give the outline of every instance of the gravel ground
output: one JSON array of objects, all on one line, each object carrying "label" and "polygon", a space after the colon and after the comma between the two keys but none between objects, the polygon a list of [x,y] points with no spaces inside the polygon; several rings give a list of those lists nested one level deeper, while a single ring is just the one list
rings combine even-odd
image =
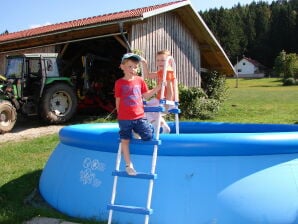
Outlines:
[{"label": "gravel ground", "polygon": [[63,126],[64,125],[52,125],[46,126],[39,121],[38,118],[31,117],[29,118],[18,118],[17,122],[15,126],[11,132],[3,134],[0,134],[0,143],[2,143],[12,141],[19,141],[24,140],[31,139],[45,135],[51,134],[58,133]]},{"label": "gravel ground", "polygon": [[23,117],[18,117],[18,119],[15,125],[15,126],[11,132],[3,134],[0,134],[0,143],[8,142],[11,141],[19,141],[24,140],[31,139],[42,136],[52,134],[59,133],[60,129],[67,125],[91,122],[95,120],[99,117],[104,117],[107,115],[103,116],[91,115],[77,115],[71,122],[63,125],[46,125],[39,120],[38,117],[31,117],[27,118]]},{"label": "gravel ground", "polygon": [[23,223],[24,224],[76,224],[78,223],[69,222],[58,219],[43,217],[36,217],[32,219]]}]

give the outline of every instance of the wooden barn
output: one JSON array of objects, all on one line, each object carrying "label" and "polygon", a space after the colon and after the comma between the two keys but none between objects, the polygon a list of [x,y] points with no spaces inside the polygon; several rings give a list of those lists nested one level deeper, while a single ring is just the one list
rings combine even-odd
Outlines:
[{"label": "wooden barn", "polygon": [[215,70],[226,75],[235,75],[234,69],[223,49],[206,25],[200,16],[194,9],[189,0],[180,0],[163,4],[113,13],[54,24],[7,34],[0,35],[0,74],[5,73],[5,56],[20,53],[39,53],[43,52],[58,53],[64,67],[62,71],[64,76],[72,76],[83,72],[84,66],[81,58],[89,55],[90,76],[92,81],[101,82],[106,87],[106,91],[110,91],[116,79],[122,75],[119,69],[120,60],[123,54],[132,50],[139,52],[149,63],[149,70],[155,70],[155,60],[156,52],[163,49],[169,49],[176,61],[178,82],[188,86],[201,86],[200,73],[211,70]]}]

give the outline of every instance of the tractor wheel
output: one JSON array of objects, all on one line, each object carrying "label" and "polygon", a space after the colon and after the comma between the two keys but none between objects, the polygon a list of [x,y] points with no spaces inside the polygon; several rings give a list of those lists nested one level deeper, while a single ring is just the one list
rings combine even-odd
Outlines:
[{"label": "tractor wheel", "polygon": [[8,132],[10,132],[13,128],[15,124],[17,119],[17,115],[15,107],[8,101],[1,101],[0,99],[0,134]]},{"label": "tractor wheel", "polygon": [[52,85],[45,89],[41,102],[40,107],[40,116],[46,123],[51,124],[58,124],[63,123],[69,120],[73,117],[76,112],[77,108],[77,98],[75,93],[73,89],[68,85],[64,83],[57,83]]}]

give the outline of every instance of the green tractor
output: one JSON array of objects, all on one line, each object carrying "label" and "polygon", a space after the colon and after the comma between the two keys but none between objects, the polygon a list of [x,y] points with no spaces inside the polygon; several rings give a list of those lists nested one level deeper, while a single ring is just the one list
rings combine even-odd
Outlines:
[{"label": "green tractor", "polygon": [[21,114],[27,116],[37,115],[48,124],[58,124],[66,122],[72,118],[76,112],[78,102],[75,90],[70,77],[60,77],[57,61],[58,54],[54,53],[41,53],[24,54],[12,56],[7,56],[7,62],[6,73],[4,76],[0,75],[0,133],[10,132],[13,128],[17,119],[17,114]]}]

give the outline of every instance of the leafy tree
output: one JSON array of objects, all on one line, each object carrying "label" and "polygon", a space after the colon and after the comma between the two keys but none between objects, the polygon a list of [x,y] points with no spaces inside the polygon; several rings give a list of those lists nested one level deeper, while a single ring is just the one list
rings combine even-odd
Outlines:
[{"label": "leafy tree", "polygon": [[286,53],[284,50],[280,52],[280,54],[276,57],[273,69],[274,69],[275,74],[279,77],[283,77],[285,72],[285,63],[286,57]]},{"label": "leafy tree", "polygon": [[297,63],[298,63],[298,59],[297,54],[291,53],[286,56],[286,59],[285,64],[286,62],[285,69],[285,74],[284,79],[290,78],[297,79],[298,73],[297,75],[298,70]]},{"label": "leafy tree", "polygon": [[287,55],[285,51],[283,51],[276,57],[275,61],[274,70],[275,72],[278,76],[283,78],[284,82],[289,78],[296,79],[298,78],[298,58],[297,54],[293,53],[288,54]]}]

